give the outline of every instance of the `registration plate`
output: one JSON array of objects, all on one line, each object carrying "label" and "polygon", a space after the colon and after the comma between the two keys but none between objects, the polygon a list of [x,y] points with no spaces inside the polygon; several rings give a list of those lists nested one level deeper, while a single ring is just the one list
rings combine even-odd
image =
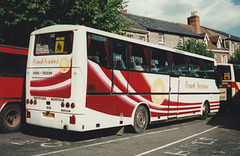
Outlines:
[{"label": "registration plate", "polygon": [[56,116],[52,113],[43,113],[43,116],[46,117],[54,118]]}]

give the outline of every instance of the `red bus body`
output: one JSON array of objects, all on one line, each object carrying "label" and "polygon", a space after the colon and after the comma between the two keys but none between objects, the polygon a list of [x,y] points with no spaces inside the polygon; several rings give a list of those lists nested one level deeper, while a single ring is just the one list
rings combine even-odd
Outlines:
[{"label": "red bus body", "polygon": [[28,50],[27,48],[18,47],[0,44],[0,128],[5,132],[14,132],[19,130],[20,129],[21,121],[21,110],[23,107],[23,93],[25,78],[25,73]]}]

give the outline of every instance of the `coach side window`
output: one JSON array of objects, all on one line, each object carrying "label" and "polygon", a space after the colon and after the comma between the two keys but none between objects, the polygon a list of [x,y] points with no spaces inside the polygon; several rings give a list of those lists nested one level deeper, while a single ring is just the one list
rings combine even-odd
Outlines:
[{"label": "coach side window", "polygon": [[113,58],[113,69],[120,69],[118,70],[126,69],[126,64],[127,66],[126,62],[127,58],[126,60],[126,44],[123,42],[117,40],[113,40],[112,50]]},{"label": "coach side window", "polygon": [[106,67],[110,67],[109,54],[109,39],[106,37],[89,33],[88,32],[87,45],[87,49],[88,59],[93,61],[101,65]]},{"label": "coach side window", "polygon": [[175,76],[188,76],[188,57],[184,55],[176,53],[172,53],[172,74]]},{"label": "coach side window", "polygon": [[240,82],[240,66],[234,66],[235,80],[236,82]]},{"label": "coach side window", "polygon": [[198,58],[193,57],[189,57],[189,76],[192,77],[198,77],[196,78],[204,77],[205,74],[201,69],[202,60]]},{"label": "coach side window", "polygon": [[21,77],[25,76],[26,67],[27,57],[28,56],[15,54],[4,53],[0,53],[0,75],[11,76],[21,76]]},{"label": "coach side window", "polygon": [[166,51],[158,49],[150,49],[150,54],[151,62],[150,69],[151,67],[151,72],[157,73],[168,74],[170,73],[170,53]]},{"label": "coach side window", "polygon": [[207,73],[206,74],[206,78],[213,79],[214,79],[214,62],[205,60],[203,62],[203,72]]},{"label": "coach side window", "polygon": [[147,47],[135,44],[130,44],[129,47],[130,64],[130,70],[141,71],[149,71],[149,56],[148,49]]}]

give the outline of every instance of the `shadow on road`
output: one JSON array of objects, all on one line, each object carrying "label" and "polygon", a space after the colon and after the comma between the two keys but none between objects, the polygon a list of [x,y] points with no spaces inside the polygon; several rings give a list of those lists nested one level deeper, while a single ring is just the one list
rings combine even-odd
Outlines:
[{"label": "shadow on road", "polygon": [[222,112],[218,112],[216,115],[211,118],[207,124],[214,126],[219,126],[219,127],[228,129],[240,131],[240,107],[237,106],[237,107],[230,108],[232,109],[227,111]]},{"label": "shadow on road", "polygon": [[[94,139],[102,137],[112,136],[116,134],[120,128],[111,128],[107,129],[90,131],[86,132],[81,132],[67,131],[54,129],[43,127],[28,125],[24,125],[24,127],[22,131],[22,133],[33,136],[40,137],[63,141],[80,141]],[[211,119],[206,123],[213,126],[218,126],[224,128],[240,131],[240,107],[232,109],[230,111],[226,112],[221,112],[211,117]],[[190,122],[199,119],[197,118],[187,118],[189,119],[185,119],[172,121],[156,123],[152,124],[148,126],[148,129],[152,129],[160,127],[168,126],[173,125]],[[129,126],[125,127],[125,133],[134,133],[131,127],[132,126]],[[0,133],[4,133],[2,132],[0,131]]]},{"label": "shadow on road", "polygon": [[56,140],[63,141],[78,141],[94,139],[98,138],[103,137],[114,135],[118,132],[119,128],[112,128],[101,130],[97,130],[85,132],[63,131],[65,130],[63,130],[53,129],[44,127],[40,127],[31,125],[26,125],[24,129],[23,128],[22,133],[29,135],[38,137],[42,137]]},{"label": "shadow on road", "polygon": [[[36,126],[30,125],[25,125],[23,131],[22,129],[22,133],[29,135],[38,137],[42,137],[56,140],[63,141],[80,141],[94,139],[102,137],[104,137],[116,135],[120,128],[119,127],[115,128],[111,128],[107,129],[90,131],[86,132],[81,132],[67,131],[54,129],[43,127]],[[196,120],[196,118],[187,118],[189,119],[177,120],[165,122],[160,122],[152,124],[148,126],[148,129],[152,129],[171,125],[184,123],[189,122]],[[132,126],[126,126],[125,129],[125,133],[135,133],[133,130]]]}]

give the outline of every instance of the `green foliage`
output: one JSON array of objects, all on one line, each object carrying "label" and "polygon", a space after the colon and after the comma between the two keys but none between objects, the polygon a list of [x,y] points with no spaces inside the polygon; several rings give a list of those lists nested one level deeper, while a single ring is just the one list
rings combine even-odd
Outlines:
[{"label": "green foliage", "polygon": [[207,50],[207,48],[206,44],[205,44],[202,42],[198,42],[194,39],[190,39],[186,41],[183,44],[179,43],[178,44],[176,48],[177,49],[193,53],[209,57],[214,58],[214,54],[211,50]]},{"label": "green foliage", "polygon": [[240,65],[240,51],[238,50],[236,50],[233,56],[230,57],[229,63]]},{"label": "green foliage", "polygon": [[15,45],[28,46],[28,42],[29,36],[32,31],[46,26],[58,24],[66,24],[83,25],[107,31],[112,32],[117,32],[130,25],[122,20],[122,19],[117,17],[123,10],[126,6],[126,2],[123,0],[20,0],[22,1],[14,0],[0,0],[0,39],[3,39],[6,43]]}]

